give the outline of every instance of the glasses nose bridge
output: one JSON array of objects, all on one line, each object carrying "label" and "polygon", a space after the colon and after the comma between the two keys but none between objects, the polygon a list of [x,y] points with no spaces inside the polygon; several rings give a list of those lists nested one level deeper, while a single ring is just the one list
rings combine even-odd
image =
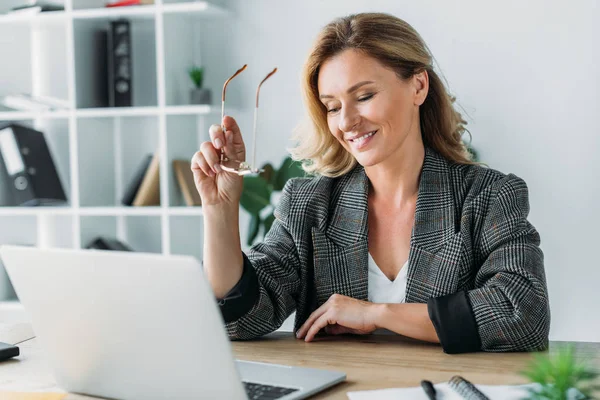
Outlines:
[{"label": "glasses nose bridge", "polygon": [[349,132],[353,130],[355,126],[359,125],[360,119],[360,113],[357,107],[351,105],[347,105],[341,108],[341,116],[340,120],[339,129],[345,132]]}]

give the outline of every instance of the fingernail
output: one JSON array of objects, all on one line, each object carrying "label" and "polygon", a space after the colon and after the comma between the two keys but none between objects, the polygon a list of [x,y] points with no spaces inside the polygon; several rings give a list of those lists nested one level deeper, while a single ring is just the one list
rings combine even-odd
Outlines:
[{"label": "fingernail", "polygon": [[219,163],[216,163],[213,167],[214,170],[218,173],[222,172],[222,169]]},{"label": "fingernail", "polygon": [[215,141],[215,145],[219,150],[222,146],[222,141],[218,138],[216,138]]}]

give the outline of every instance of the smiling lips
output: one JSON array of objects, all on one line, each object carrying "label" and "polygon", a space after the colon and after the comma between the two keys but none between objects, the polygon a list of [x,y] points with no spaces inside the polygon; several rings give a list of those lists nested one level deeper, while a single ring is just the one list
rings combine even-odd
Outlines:
[{"label": "smiling lips", "polygon": [[357,149],[361,149],[363,148],[370,142],[372,137],[377,133],[377,130],[370,132],[360,136],[352,139],[348,139],[348,140],[352,145],[354,147]]}]

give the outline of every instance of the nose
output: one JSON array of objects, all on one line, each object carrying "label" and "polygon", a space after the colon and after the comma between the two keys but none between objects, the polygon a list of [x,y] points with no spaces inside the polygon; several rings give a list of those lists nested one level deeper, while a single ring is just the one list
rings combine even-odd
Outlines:
[{"label": "nose", "polygon": [[358,125],[360,121],[360,115],[355,108],[346,106],[347,107],[342,108],[341,113],[341,117],[339,121],[339,129],[343,132],[351,132],[354,128],[354,127]]}]

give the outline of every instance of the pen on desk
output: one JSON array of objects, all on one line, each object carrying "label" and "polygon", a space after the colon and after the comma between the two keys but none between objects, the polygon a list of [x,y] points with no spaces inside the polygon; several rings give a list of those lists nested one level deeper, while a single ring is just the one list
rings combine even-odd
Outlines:
[{"label": "pen on desk", "polygon": [[449,386],[466,400],[490,400],[487,396],[480,391],[469,381],[460,376],[453,376],[449,382]]},{"label": "pen on desk", "polygon": [[429,400],[436,400],[436,392],[432,382],[431,382],[427,380],[421,380],[421,385],[427,396],[428,396]]}]

